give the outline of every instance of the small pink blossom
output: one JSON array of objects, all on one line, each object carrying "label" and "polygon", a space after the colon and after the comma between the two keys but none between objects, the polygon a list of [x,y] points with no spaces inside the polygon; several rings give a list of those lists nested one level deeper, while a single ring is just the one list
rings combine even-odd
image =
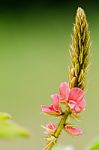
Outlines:
[{"label": "small pink blossom", "polygon": [[50,133],[50,134],[55,132],[57,127],[55,124],[50,122],[51,123],[46,124],[45,128],[48,133]]},{"label": "small pink blossom", "polygon": [[65,128],[66,131],[72,135],[73,135],[77,136],[82,134],[82,130],[78,128],[76,128],[71,125],[66,125]]},{"label": "small pink blossom", "polygon": [[60,102],[64,102],[69,104],[67,105],[71,108],[72,112],[76,113],[80,113],[80,112],[84,111],[86,104],[84,97],[84,93],[82,89],[81,91],[81,89],[77,87],[70,89],[68,84],[66,82],[62,82],[64,83],[61,83],[59,88],[60,98]]},{"label": "small pink blossom", "polygon": [[45,134],[52,134],[56,131],[57,127],[54,123],[49,122],[49,123],[45,125],[47,126],[42,126],[45,130]]},{"label": "small pink blossom", "polygon": [[46,113],[52,115],[58,116],[62,114],[61,109],[59,105],[59,96],[56,94],[52,95],[51,94],[52,101],[53,99],[53,104],[48,105],[50,106],[43,105],[41,106],[41,110]]}]

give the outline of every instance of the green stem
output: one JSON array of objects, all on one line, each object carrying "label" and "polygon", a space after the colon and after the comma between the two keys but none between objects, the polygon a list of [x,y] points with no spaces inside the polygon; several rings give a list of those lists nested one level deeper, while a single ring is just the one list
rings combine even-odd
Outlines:
[{"label": "green stem", "polygon": [[68,117],[71,113],[72,112],[66,111],[65,112],[61,119],[55,132],[53,135],[54,138],[55,136],[55,140],[52,141],[47,144],[48,146],[47,145],[46,150],[52,150],[53,146],[57,143],[58,138],[61,133],[63,128],[64,128],[64,124],[66,124],[66,121]]}]

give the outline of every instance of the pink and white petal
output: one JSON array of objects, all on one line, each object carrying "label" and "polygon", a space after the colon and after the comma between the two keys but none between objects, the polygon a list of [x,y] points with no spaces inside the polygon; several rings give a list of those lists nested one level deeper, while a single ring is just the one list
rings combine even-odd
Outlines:
[{"label": "pink and white petal", "polygon": [[50,122],[51,123],[45,124],[47,125],[42,127],[47,131],[45,133],[49,134],[53,134],[55,131],[57,127],[55,124]]},{"label": "pink and white petal", "polygon": [[77,105],[76,105],[74,109],[72,111],[76,113],[80,113],[82,111],[80,107]]},{"label": "pink and white petal", "polygon": [[46,113],[50,115],[59,116],[60,116],[62,112],[60,111],[56,111],[54,107],[53,108],[53,104],[52,104],[48,106],[43,105],[41,106],[41,110]]},{"label": "pink and white petal", "polygon": [[59,96],[57,94],[53,94],[52,96],[51,94],[51,97],[53,101],[53,106],[56,111],[60,111],[59,102]]},{"label": "pink and white petal", "polygon": [[80,108],[85,109],[86,105],[86,102],[84,98],[83,98],[81,102],[80,100],[79,106]]},{"label": "pink and white petal", "polygon": [[72,109],[76,106],[76,102],[71,100],[68,102],[69,107]]},{"label": "pink and white petal", "polygon": [[41,111],[44,112],[48,112],[49,111],[49,107],[44,105],[41,105]]},{"label": "pink and white petal", "polygon": [[42,112],[47,112],[45,113],[53,112],[54,111],[53,106],[52,104],[48,106],[44,105],[42,105],[41,108]]},{"label": "pink and white petal", "polygon": [[65,128],[65,130],[69,133],[73,135],[77,135],[75,136],[80,135],[82,134],[82,130],[78,128],[73,127],[70,125],[66,125]]},{"label": "pink and white petal", "polygon": [[55,124],[50,122],[50,123],[47,124],[46,127],[47,128],[54,131],[56,130],[56,125]]},{"label": "pink and white petal", "polygon": [[70,90],[69,86],[66,82],[62,82],[64,83],[61,83],[59,87],[59,91],[61,98],[66,100],[67,99],[68,101],[68,98]]},{"label": "pink and white petal", "polygon": [[59,96],[59,102],[62,103],[66,103],[67,101],[67,100],[62,98],[60,94]]},{"label": "pink and white petal", "polygon": [[73,100],[77,102],[78,102],[82,100],[84,96],[84,94],[83,90],[82,90],[79,88],[72,88],[70,91],[69,98],[67,99],[72,100]]}]

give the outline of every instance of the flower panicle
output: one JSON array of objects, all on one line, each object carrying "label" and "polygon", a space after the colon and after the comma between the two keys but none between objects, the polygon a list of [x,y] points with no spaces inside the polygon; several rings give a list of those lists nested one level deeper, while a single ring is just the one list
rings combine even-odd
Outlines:
[{"label": "flower panicle", "polygon": [[76,19],[75,17],[75,22],[72,35],[72,41],[70,46],[71,50],[70,48],[71,59],[72,65],[69,70],[69,83],[71,88],[76,87],[80,87],[82,89],[86,88],[85,87],[85,77],[88,69],[89,57],[90,42],[88,41],[90,41],[90,37],[88,28],[88,24],[86,18],[86,16],[83,9],[79,7],[77,10]]},{"label": "flower panicle", "polygon": [[[45,150],[52,150],[53,146],[56,144],[59,137],[63,129],[68,133],[72,135],[77,136],[82,134],[82,130],[79,128],[77,128],[70,123],[68,123],[68,118],[76,117],[77,118],[78,117],[80,113],[84,111],[86,107],[86,103],[84,95],[85,81],[85,77],[87,72],[89,60],[89,52],[90,44],[89,40],[90,38],[89,34],[88,25],[86,18],[86,16],[83,9],[79,7],[77,11],[75,22],[73,30],[71,47],[71,51],[70,52],[71,56],[71,60],[72,64],[69,71],[69,83],[63,82],[60,85],[58,94],[55,94],[51,95],[52,103],[52,104],[45,106],[47,105],[42,105],[41,107],[41,111],[49,115],[50,115],[61,118],[59,124],[57,125],[53,123],[49,123],[45,126],[43,126],[47,134],[46,140],[48,142],[44,149]],[[65,107],[64,111],[62,106],[61,108],[62,103]]]}]

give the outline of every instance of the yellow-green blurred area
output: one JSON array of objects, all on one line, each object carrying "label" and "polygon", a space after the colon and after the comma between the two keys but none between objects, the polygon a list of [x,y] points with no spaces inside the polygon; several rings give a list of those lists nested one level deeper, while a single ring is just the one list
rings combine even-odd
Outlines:
[{"label": "yellow-green blurred area", "polygon": [[57,2],[53,4],[45,3],[44,7],[43,4],[38,2],[36,5],[31,4],[28,8],[26,3],[24,8],[25,9],[11,6],[12,10],[8,4],[7,7],[3,8],[4,4],[0,8],[0,112],[6,112],[11,114],[16,122],[28,129],[32,136],[32,139],[25,139],[3,140],[0,141],[0,150],[42,150],[45,145],[44,139],[43,129],[40,127],[50,121],[56,122],[57,118],[50,117],[42,114],[40,109],[40,105],[43,104],[47,105],[51,103],[50,95],[58,92],[58,89],[60,82],[68,81],[68,67],[70,63],[70,57],[69,53],[71,38],[71,34],[77,7],[80,6],[85,10],[89,24],[90,31],[91,37],[91,49],[89,70],[87,78],[86,95],[87,107],[85,112],[81,114],[80,123],[78,120],[77,125],[82,128],[84,132],[82,136],[76,137],[72,137],[68,135],[64,132],[60,138],[59,142],[64,145],[73,145],[76,150],[84,150],[86,146],[95,137],[99,135],[99,68],[99,11],[97,10],[99,5],[91,2],[85,3],[81,1],[81,3],[73,2],[64,1],[60,3],[56,1]]}]

